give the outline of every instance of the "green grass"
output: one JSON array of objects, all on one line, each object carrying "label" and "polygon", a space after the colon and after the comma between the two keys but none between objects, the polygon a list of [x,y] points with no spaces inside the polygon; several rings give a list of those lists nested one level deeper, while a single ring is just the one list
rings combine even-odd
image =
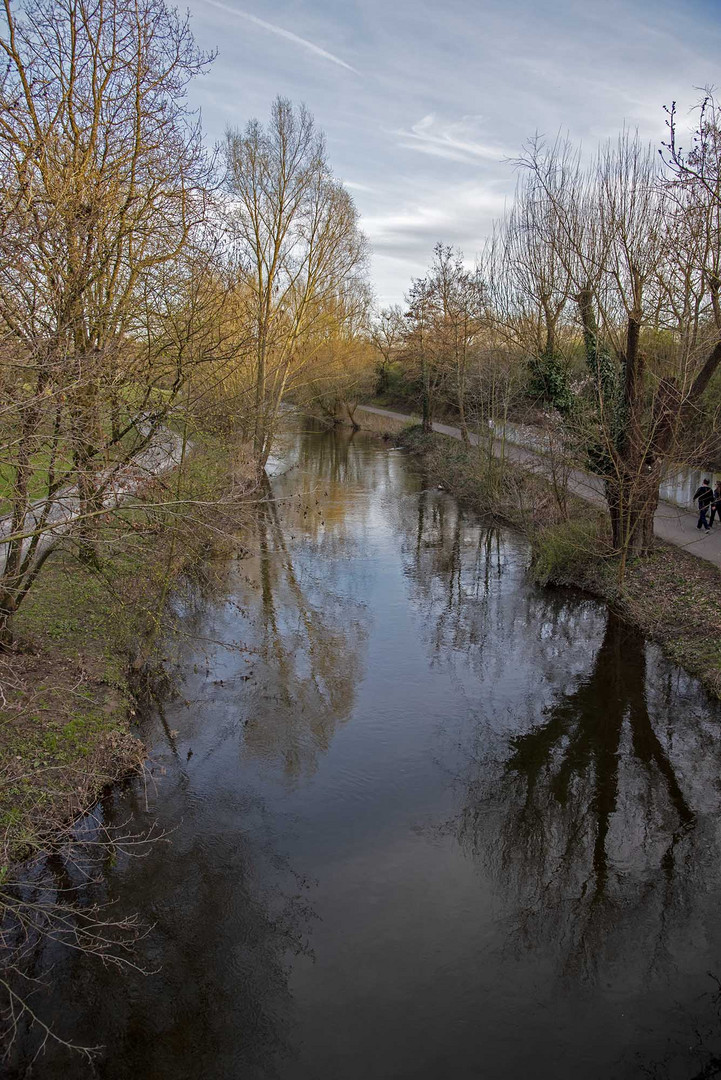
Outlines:
[{"label": "green grass", "polygon": [[609,547],[608,525],[603,514],[589,507],[587,512],[569,520],[550,525],[538,530],[533,538],[532,575],[537,584],[544,585],[552,584],[578,586],[590,591],[605,593],[611,591],[614,574],[608,559]]},{"label": "green grass", "polygon": [[[42,498],[48,493],[49,479],[49,471],[52,458],[50,450],[42,450],[30,456],[30,474],[28,486],[29,498],[34,501]],[[15,481],[15,469],[8,465],[2,465],[0,469],[0,514],[8,513],[11,508],[10,498],[13,492]],[[70,459],[67,447],[56,456],[55,469],[56,474],[65,472],[70,467]]]},{"label": "green grass", "polygon": [[[164,642],[162,604],[172,590],[211,556],[217,527],[226,527],[230,536],[241,508],[199,505],[186,515],[175,506],[170,517],[162,510],[162,500],[198,499],[201,504],[219,498],[228,487],[230,470],[237,466],[233,450],[220,440],[200,438],[182,476],[168,474],[150,498],[159,504],[125,510],[103,525],[99,534],[100,566],[95,569],[78,561],[70,549],[52,554],[12,624],[19,645],[18,652],[0,657],[0,679],[7,675],[7,704],[0,708],[0,865],[43,848],[79,813],[90,806],[104,786],[140,764],[145,754],[132,732],[132,716],[136,706],[131,685],[138,668],[155,666],[157,646]],[[202,513],[207,513],[211,530],[203,529]]]},{"label": "green grass", "polygon": [[721,571],[713,565],[671,545],[658,543],[654,552],[649,558],[635,560],[628,568],[622,590],[616,601],[622,612],[662,646],[667,655],[690,673],[697,676],[712,693],[721,698]]},{"label": "green grass", "polygon": [[[69,483],[73,482],[71,469],[72,463],[72,446],[69,439],[62,439],[53,451],[51,439],[47,434],[37,436],[38,449],[30,456],[30,471],[28,485],[29,500],[38,501],[47,495],[49,486],[49,472],[54,452],[54,465],[55,481],[69,473]],[[8,513],[11,508],[11,500],[14,488],[16,473],[15,467],[8,461],[0,465],[0,515]],[[110,457],[115,460],[120,456],[131,453],[138,441],[137,432],[131,428],[110,452]],[[110,439],[110,420],[108,416],[102,426],[103,438]],[[12,444],[12,434],[5,431],[0,431],[0,443]],[[119,422],[124,426],[129,421],[130,413],[121,417]],[[99,467],[102,468],[103,460],[99,457]]]},{"label": "green grass", "polygon": [[140,763],[143,749],[132,735],[128,721],[133,702],[128,676],[128,648],[144,614],[135,605],[131,594],[122,602],[119,598],[131,584],[130,575],[141,570],[138,560],[122,561],[101,576],[66,555],[59,555],[50,561],[16,618],[14,629],[23,651],[11,657],[10,681],[15,687],[0,715],[0,822],[3,828],[1,861],[7,862],[41,848],[50,836],[91,803],[104,785]]}]

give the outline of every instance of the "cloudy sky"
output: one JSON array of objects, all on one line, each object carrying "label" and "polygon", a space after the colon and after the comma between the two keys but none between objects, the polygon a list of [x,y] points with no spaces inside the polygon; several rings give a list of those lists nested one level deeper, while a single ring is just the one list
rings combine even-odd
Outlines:
[{"label": "cloudy sky", "polygon": [[200,47],[219,50],[215,63],[193,90],[193,104],[200,106],[209,140],[220,140],[227,126],[243,126],[250,117],[267,117],[271,100],[278,94],[306,103],[326,134],[331,165],[352,191],[373,249],[372,280],[380,304],[401,301],[411,277],[423,273],[438,240],[461,247],[470,262],[512,194],[516,182],[511,160],[534,131],[553,136],[562,129],[589,149],[627,123],[657,142],[664,137],[664,105],[676,99],[686,111],[698,96],[693,88],[721,82],[721,0],[507,0],[188,0],[194,32]]}]

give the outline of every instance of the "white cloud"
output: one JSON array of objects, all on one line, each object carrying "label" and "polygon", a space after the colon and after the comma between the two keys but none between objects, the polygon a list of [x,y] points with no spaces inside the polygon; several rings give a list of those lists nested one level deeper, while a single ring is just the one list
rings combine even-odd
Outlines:
[{"label": "white cloud", "polygon": [[404,148],[455,161],[473,164],[480,160],[493,161],[500,161],[511,156],[511,151],[487,141],[474,137],[481,126],[482,117],[466,116],[455,122],[439,122],[434,114],[428,114],[406,131],[400,130],[394,133],[401,137],[400,145]]},{"label": "white cloud", "polygon": [[378,189],[370,185],[348,180],[343,180],[343,183],[346,188],[351,191],[358,191],[366,193],[374,193]]},{"label": "white cloud", "polygon": [[466,254],[472,256],[481,245],[491,222],[503,213],[506,199],[504,194],[479,184],[449,185],[443,191],[430,193],[401,207],[395,207],[385,212],[362,215],[361,224],[375,248],[380,251],[422,255],[430,260],[434,244],[439,241],[453,244],[464,249]]}]

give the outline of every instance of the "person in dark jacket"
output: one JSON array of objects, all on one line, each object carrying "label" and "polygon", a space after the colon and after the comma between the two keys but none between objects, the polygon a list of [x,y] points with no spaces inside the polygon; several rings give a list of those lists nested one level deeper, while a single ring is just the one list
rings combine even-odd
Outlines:
[{"label": "person in dark jacket", "polygon": [[714,499],[714,493],[710,485],[709,479],[704,479],[702,484],[697,490],[693,497],[693,501],[698,500],[699,517],[697,525],[698,529],[704,528],[708,532],[710,527],[706,517],[708,509]]},{"label": "person in dark jacket", "polygon": [[713,525],[716,514],[718,514],[721,521],[721,481],[717,481],[714,486],[713,499],[711,506],[711,512],[709,522],[711,528]]}]

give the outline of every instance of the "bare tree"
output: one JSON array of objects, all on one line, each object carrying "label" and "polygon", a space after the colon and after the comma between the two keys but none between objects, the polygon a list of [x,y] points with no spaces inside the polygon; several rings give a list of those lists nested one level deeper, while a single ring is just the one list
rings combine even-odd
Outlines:
[{"label": "bare tree", "polygon": [[437,390],[441,380],[441,373],[433,347],[433,311],[432,290],[428,278],[418,278],[413,280],[407,295],[406,330],[403,352],[404,359],[409,370],[417,377],[420,388],[423,433],[432,432]]},{"label": "bare tree", "polygon": [[312,116],[303,106],[296,108],[286,99],[276,98],[267,127],[253,119],[242,132],[228,131],[226,145],[229,185],[240,255],[247,267],[247,282],[252,294],[252,315],[255,339],[255,387],[254,452],[259,472],[265,467],[281,403],[303,361],[304,343],[327,313],[329,302],[349,280],[363,270],[365,242],[359,230],[356,210],[348,191],[330,174],[323,136],[316,130]]},{"label": "bare tree", "polygon": [[19,15],[10,0],[4,0],[5,27],[0,43],[5,62],[0,82],[0,327],[5,404],[0,412],[2,455],[11,525],[5,531],[0,588],[0,637],[8,640],[8,621],[34,581],[52,546],[47,540],[58,501],[73,489],[79,504],[76,529],[87,557],[95,557],[90,528],[114,475],[140,446],[152,440],[183,377],[177,356],[160,365],[147,347],[146,299],[206,218],[209,170],[198,123],[185,102],[186,85],[210,60],[196,49],[188,24],[160,0],[62,0],[27,0]]},{"label": "bare tree", "polygon": [[486,304],[484,284],[478,271],[467,271],[464,265],[462,253],[438,242],[434,249],[434,258],[427,276],[413,281],[406,299],[408,306],[404,355],[410,367],[419,367],[424,430],[431,430],[434,410],[442,387],[449,404],[458,411],[463,441],[468,443],[469,437],[466,413],[467,384],[472,350],[484,325]]},{"label": "bare tree", "polygon": [[604,481],[615,550],[619,552],[621,576],[628,556],[647,553],[653,545],[653,522],[662,470],[673,450],[680,431],[721,362],[721,321],[718,300],[719,281],[708,269],[709,253],[714,250],[707,186],[683,182],[675,191],[660,171],[658,156],[634,134],[624,132],[616,143],[603,146],[591,168],[582,172],[571,149],[562,143],[547,149],[534,142],[523,162],[552,209],[544,239],[562,259],[573,287],[572,296],[583,333],[584,351],[593,386],[591,424],[586,440],[590,463]]},{"label": "bare tree", "polygon": [[712,88],[707,88],[697,107],[697,123],[691,135],[691,148],[687,151],[679,144],[678,117],[677,107],[675,102],[667,109],[669,134],[669,141],[662,144],[661,156],[675,180],[694,188],[701,188],[703,192],[702,199],[717,205],[721,204],[721,172],[719,165],[721,158],[721,106]]},{"label": "bare tree", "polygon": [[390,372],[394,360],[397,356],[402,345],[405,329],[402,308],[397,304],[381,310],[371,323],[371,339],[378,354],[376,392],[379,396],[386,393],[389,387]]},{"label": "bare tree", "polygon": [[434,330],[433,339],[437,365],[446,372],[447,395],[451,404],[457,409],[463,442],[469,443],[466,400],[471,353],[485,324],[486,290],[478,270],[469,271],[465,268],[461,251],[439,243],[434,250],[434,259],[429,276],[430,292],[432,300]]},{"label": "bare tree", "polygon": [[506,283],[502,293],[506,310],[505,324],[515,345],[521,350],[529,365],[531,394],[566,414],[572,405],[566,358],[563,353],[563,317],[569,305],[572,283],[568,266],[557,249],[557,232],[553,227],[554,203],[548,192],[527,175],[519,181],[514,205],[501,231],[502,276]]}]

